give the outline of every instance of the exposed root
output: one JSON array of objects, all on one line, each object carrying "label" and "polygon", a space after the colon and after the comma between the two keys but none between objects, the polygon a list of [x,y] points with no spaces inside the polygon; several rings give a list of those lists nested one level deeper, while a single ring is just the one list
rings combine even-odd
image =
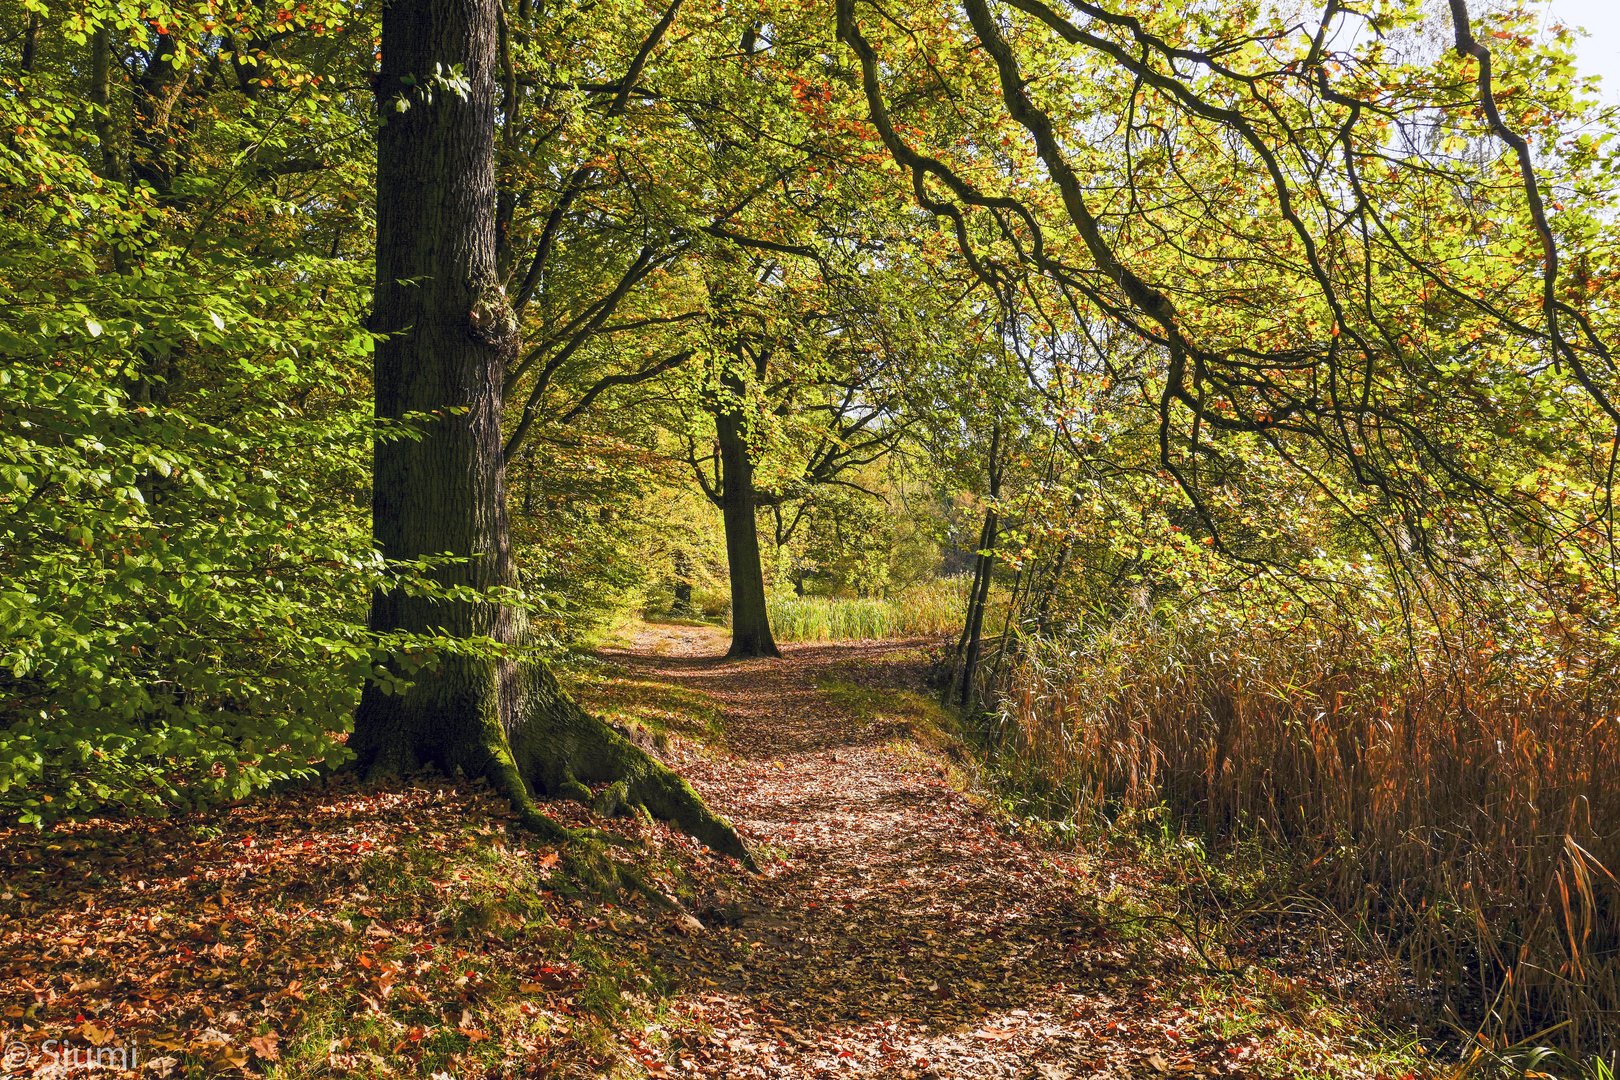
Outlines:
[{"label": "exposed root", "polygon": [[[558,796],[590,805],[600,814],[645,813],[683,830],[716,851],[755,866],[742,841],[728,821],[712,811],[681,777],[607,723],[582,711],[543,663],[501,664],[453,657],[436,679],[395,696],[367,687],[353,740],[358,768],[364,775],[403,775],[427,767],[487,780],[512,804],[526,830],[564,844],[613,842],[562,827],[538,809],[535,796]],[[606,785],[598,795],[591,785]]]},{"label": "exposed root", "polygon": [[[728,821],[708,808],[690,785],[656,758],[603,721],[585,713],[560,687],[549,669],[538,665],[531,667],[521,700],[522,713],[511,726],[512,760],[525,791],[579,799],[605,815],[640,811],[673,824],[718,852],[738,858],[751,868],[754,864],[742,840]],[[599,795],[592,795],[590,784],[608,784]]]}]

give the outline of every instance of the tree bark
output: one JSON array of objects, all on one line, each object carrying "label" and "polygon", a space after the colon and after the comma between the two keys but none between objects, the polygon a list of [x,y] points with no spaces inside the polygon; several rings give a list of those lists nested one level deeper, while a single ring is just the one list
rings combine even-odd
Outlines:
[{"label": "tree bark", "polygon": [[725,534],[732,612],[732,634],[728,658],[776,657],[780,655],[769,624],[756,518],[757,499],[753,464],[749,456],[743,416],[738,408],[726,408],[715,413],[716,432],[720,453],[719,495]]},{"label": "tree bark", "polygon": [[[428,767],[489,780],[536,826],[549,824],[533,805],[531,792],[595,798],[601,810],[638,806],[679,825],[721,852],[746,855],[736,833],[660,762],[571,701],[545,666],[522,653],[529,629],[521,609],[501,600],[498,591],[515,583],[508,528],[502,431],[502,388],[506,365],[518,349],[517,323],[496,275],[495,82],[499,0],[394,0],[384,7],[379,103],[376,289],[371,328],[381,336],[374,356],[374,401],[378,420],[410,423],[419,434],[404,438],[386,432],[374,444],[373,531],[379,551],[394,563],[451,555],[423,572],[435,586],[477,591],[487,596],[429,595],[398,580],[373,592],[369,625],[376,634],[403,640],[387,680],[373,680],[363,691],[350,744],[364,773],[393,775]],[[586,785],[607,782],[601,797]]]},{"label": "tree bark", "polygon": [[998,534],[998,518],[993,502],[999,498],[1001,489],[1000,446],[1001,429],[998,422],[992,429],[988,476],[988,494],[992,504],[986,513],[981,532],[974,577],[961,646],[963,664],[957,704],[965,709],[972,702],[973,684],[982,645],[982,627],[994,567],[992,551]]},{"label": "tree bark", "polygon": [[694,613],[691,559],[685,550],[676,550],[673,559],[673,601],[671,607],[671,614],[683,617],[689,617]]},{"label": "tree bark", "polygon": [[[396,0],[384,8],[382,69],[376,85],[379,109],[376,287],[371,329],[382,335],[374,356],[374,403],[378,420],[399,421],[420,413],[421,438],[381,437],[374,444],[373,537],[385,558],[398,561],[446,553],[458,559],[431,572],[438,584],[488,590],[510,581],[501,436],[501,380],[517,339],[494,276],[494,49],[497,9],[493,0]],[[364,691],[352,743],[364,770],[402,773],[426,765],[482,776],[491,774],[503,744],[502,672],[494,659],[449,653],[415,674],[407,689],[391,693],[375,682]],[[513,618],[503,604],[416,596],[404,589],[378,588],[372,599],[370,627],[376,633],[439,634],[462,642],[483,638],[513,644]],[[468,84],[463,95],[435,83],[435,74],[460,69]]]}]

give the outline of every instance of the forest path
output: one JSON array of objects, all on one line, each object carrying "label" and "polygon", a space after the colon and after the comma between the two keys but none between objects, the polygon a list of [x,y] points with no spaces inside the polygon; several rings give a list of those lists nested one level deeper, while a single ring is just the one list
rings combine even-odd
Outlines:
[{"label": "forest path", "polygon": [[709,928],[699,936],[665,941],[667,967],[681,982],[671,1005],[678,1065],[658,1075],[720,1077],[1066,1077],[1210,1075],[1188,1052],[1230,1069],[1240,1061],[1178,1033],[1188,1014],[1171,1000],[1159,966],[1131,956],[1087,913],[1082,898],[1108,886],[1002,831],[950,778],[949,769],[918,749],[905,720],[868,705],[918,685],[917,649],[893,642],[787,646],[780,661],[721,661],[726,641],[714,629],[652,625],[638,630],[629,649],[604,655],[638,678],[667,682],[710,697],[724,714],[724,751],[680,762],[681,769],[716,808],[730,816],[761,854],[764,871],[744,881],[724,909],[697,912]]}]

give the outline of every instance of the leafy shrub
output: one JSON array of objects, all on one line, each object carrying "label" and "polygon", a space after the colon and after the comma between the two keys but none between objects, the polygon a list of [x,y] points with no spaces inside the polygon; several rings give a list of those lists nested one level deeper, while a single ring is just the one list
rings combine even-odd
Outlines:
[{"label": "leafy shrub", "polygon": [[97,177],[76,148],[89,138],[79,102],[48,100],[37,86],[30,95],[0,94],[8,140],[0,162],[0,445],[0,814],[35,823],[111,810],[156,811],[238,796],[344,755],[341,734],[373,656],[362,619],[373,570],[366,515],[370,422],[363,375],[371,338],[357,328],[364,267],[302,253],[307,222],[295,212],[240,215],[263,225],[261,261],[243,258],[250,236],[211,250],[195,224],[145,186],[127,187]]},{"label": "leafy shrub", "polygon": [[0,371],[7,420],[0,439],[0,769],[0,807],[33,822],[114,807],[145,810],[243,794],[343,754],[338,740],[371,660],[362,630],[370,546],[356,500],[332,503],[333,489],[359,494],[366,443],[363,418],[349,413],[313,420],[268,402],[240,409],[225,428],[183,408],[134,409],[118,391],[73,371]]}]

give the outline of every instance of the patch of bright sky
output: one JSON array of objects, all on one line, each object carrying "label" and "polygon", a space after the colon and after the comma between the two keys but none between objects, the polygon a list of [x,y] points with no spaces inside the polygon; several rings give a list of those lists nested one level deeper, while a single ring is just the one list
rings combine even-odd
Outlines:
[{"label": "patch of bright sky", "polygon": [[[1597,75],[1600,79],[1599,98],[1606,105],[1620,105],[1620,0],[1470,0],[1468,6],[1476,23],[1488,11],[1520,7],[1540,12],[1543,31],[1558,23],[1575,31],[1576,68],[1581,75]],[[1451,22],[1446,0],[1425,0],[1423,21],[1416,30],[1419,52],[1446,49],[1451,45]],[[1313,33],[1323,7],[1321,0],[1262,0],[1262,5],[1283,13],[1286,20],[1295,21],[1307,36]],[[1341,17],[1328,46],[1334,49],[1352,49],[1368,31],[1364,20]]]},{"label": "patch of bright sky", "polygon": [[1544,0],[1543,27],[1556,23],[1583,28],[1588,32],[1576,39],[1577,70],[1584,74],[1595,74],[1601,78],[1601,99],[1606,103],[1620,103],[1620,0]]}]

